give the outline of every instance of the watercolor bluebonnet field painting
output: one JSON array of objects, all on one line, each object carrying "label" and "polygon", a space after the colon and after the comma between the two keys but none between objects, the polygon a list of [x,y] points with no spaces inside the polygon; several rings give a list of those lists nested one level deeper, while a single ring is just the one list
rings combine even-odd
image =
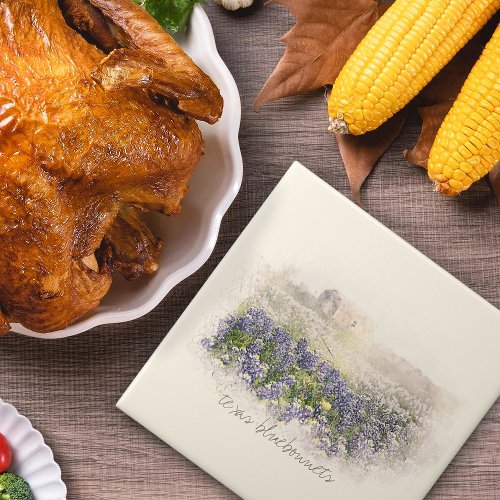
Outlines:
[{"label": "watercolor bluebonnet field painting", "polygon": [[372,341],[371,336],[373,326],[361,310],[347,300],[336,290],[326,290],[316,297],[290,279],[288,273],[269,273],[263,285],[235,311],[220,319],[212,335],[201,337],[200,346],[213,363],[214,376],[227,385],[242,385],[256,397],[275,421],[285,424],[296,422],[306,427],[302,441],[309,440],[309,451],[328,457],[336,457],[364,470],[398,468],[413,463],[425,457],[421,449],[424,443],[429,447],[432,428],[437,424],[438,411],[453,411],[453,400],[408,362]]}]

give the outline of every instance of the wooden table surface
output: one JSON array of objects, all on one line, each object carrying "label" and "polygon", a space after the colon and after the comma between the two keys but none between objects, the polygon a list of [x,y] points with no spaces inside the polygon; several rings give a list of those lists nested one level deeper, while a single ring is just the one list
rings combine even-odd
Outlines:
[{"label": "wooden table surface", "polygon": [[[228,13],[209,0],[205,8],[212,22],[219,50],[236,80],[242,97],[243,117],[240,138],[245,167],[245,176],[241,192],[223,222],[219,241],[212,257],[200,271],[175,288],[154,312],[133,323],[102,327],[73,338],[57,341],[40,341],[13,335],[0,339],[0,397],[16,406],[44,435],[62,469],[71,500],[94,498],[124,500],[128,498],[205,500],[237,498],[230,491],[116,409],[115,403],[227,251],[292,162],[297,159],[344,194],[349,195],[348,183],[335,142],[326,131],[325,106],[322,91],[274,103],[255,113],[250,109],[258,91],[282,54],[283,47],[275,40],[292,25],[293,17],[280,6],[265,6],[259,1],[245,13]],[[458,199],[447,199],[434,193],[424,172],[406,163],[401,154],[402,150],[413,145],[418,135],[418,123],[413,119],[367,181],[364,195],[367,211],[494,305],[500,308],[500,211],[484,181]],[[429,499],[500,499],[500,405],[498,401],[428,495]]]}]

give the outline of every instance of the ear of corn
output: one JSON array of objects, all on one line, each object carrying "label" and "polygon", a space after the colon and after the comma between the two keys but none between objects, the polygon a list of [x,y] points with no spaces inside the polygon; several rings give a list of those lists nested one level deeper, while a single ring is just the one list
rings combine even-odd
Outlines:
[{"label": "ear of corn", "polygon": [[330,130],[358,135],[377,128],[407,104],[432,79],[493,15],[500,7],[500,0],[396,0],[365,37],[342,69],[333,87],[329,100]]},{"label": "ear of corn", "polygon": [[486,46],[479,60],[473,68],[452,108],[446,117],[438,133],[430,153],[428,164],[429,177],[435,182],[438,190],[449,195],[456,195],[469,188],[471,184],[487,174],[500,160],[500,27],[497,28],[493,36]]}]

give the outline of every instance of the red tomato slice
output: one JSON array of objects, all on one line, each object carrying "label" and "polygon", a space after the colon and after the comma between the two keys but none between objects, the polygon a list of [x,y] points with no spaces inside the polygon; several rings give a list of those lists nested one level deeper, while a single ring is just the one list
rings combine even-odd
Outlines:
[{"label": "red tomato slice", "polygon": [[0,473],[7,471],[11,464],[12,460],[12,454],[10,446],[5,436],[0,432]]}]

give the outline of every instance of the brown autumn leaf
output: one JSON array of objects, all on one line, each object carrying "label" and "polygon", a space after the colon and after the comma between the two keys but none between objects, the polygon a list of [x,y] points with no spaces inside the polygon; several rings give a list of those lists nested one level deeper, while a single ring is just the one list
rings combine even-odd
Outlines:
[{"label": "brown autumn leaf", "polygon": [[491,171],[489,174],[489,179],[498,203],[500,206],[500,161]]},{"label": "brown autumn leaf", "polygon": [[360,136],[341,134],[335,133],[348,177],[353,197],[356,202],[361,204],[361,199],[360,190],[363,184],[375,165],[396,138],[398,137],[407,118],[408,110],[405,108],[380,127],[373,131]]},{"label": "brown autumn leaf", "polygon": [[438,131],[445,117],[451,108],[453,103],[450,99],[427,107],[418,108],[418,112],[422,119],[422,128],[417,142],[412,151],[404,150],[403,154],[406,159],[412,163],[423,168],[427,168],[427,163],[430,151]]},{"label": "brown autumn leaf", "polygon": [[267,3],[279,4],[287,8],[295,16],[296,24],[289,32],[280,39],[287,45],[284,55],[258,95],[254,104],[254,109],[279,98],[306,93],[328,84],[332,84],[347,60],[362,39],[379,17],[380,13],[387,9],[387,5],[379,6],[377,0],[292,0],[271,0]]}]

